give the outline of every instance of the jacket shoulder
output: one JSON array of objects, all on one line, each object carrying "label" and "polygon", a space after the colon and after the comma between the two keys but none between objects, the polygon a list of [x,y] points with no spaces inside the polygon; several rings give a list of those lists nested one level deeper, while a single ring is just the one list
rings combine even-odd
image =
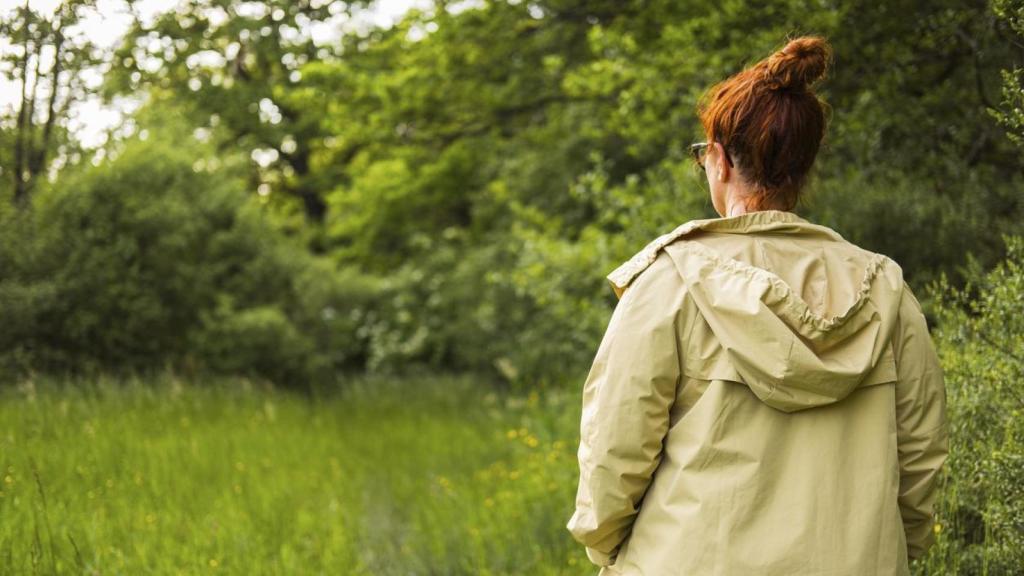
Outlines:
[{"label": "jacket shoulder", "polygon": [[617,297],[621,298],[626,289],[637,277],[654,263],[659,253],[667,246],[675,242],[699,227],[705,220],[691,220],[649,242],[645,247],[615,269],[606,277]]}]

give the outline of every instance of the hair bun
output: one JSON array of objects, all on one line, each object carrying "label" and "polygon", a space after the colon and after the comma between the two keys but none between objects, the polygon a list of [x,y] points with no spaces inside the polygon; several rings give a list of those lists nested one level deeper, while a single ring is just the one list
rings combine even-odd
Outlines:
[{"label": "hair bun", "polygon": [[765,64],[765,82],[770,90],[793,91],[804,91],[809,86],[825,76],[832,56],[831,46],[824,38],[817,36],[803,36],[789,41],[786,46],[768,58]]}]

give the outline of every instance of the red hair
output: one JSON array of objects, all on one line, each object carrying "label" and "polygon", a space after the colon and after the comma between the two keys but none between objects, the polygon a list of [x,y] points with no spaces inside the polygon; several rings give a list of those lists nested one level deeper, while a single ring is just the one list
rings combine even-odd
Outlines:
[{"label": "red hair", "polygon": [[781,205],[790,210],[795,206],[825,134],[827,104],[814,94],[810,86],[825,76],[832,57],[831,47],[825,38],[817,36],[804,36],[791,40],[780,50],[752,66],[712,86],[699,101],[697,108],[698,115],[709,142],[721,142],[736,168],[754,188],[750,209]]}]

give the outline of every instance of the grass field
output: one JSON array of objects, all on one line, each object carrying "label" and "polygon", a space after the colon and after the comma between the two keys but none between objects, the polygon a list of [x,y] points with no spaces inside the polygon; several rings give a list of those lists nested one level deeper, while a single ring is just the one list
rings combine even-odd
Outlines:
[{"label": "grass field", "polygon": [[357,381],[341,392],[315,401],[301,395],[254,388],[241,380],[191,386],[168,377],[156,382],[99,382],[71,389],[45,382],[0,391],[0,564],[3,574],[588,574],[596,573],[563,526],[571,514],[577,476],[575,454],[580,401],[574,391],[514,396],[497,394],[467,379],[429,379],[422,381]]}]

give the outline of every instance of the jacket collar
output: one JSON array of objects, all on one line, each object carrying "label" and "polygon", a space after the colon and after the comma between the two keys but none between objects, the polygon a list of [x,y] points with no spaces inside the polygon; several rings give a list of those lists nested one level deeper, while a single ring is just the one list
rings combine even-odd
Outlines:
[{"label": "jacket collar", "polygon": [[760,210],[741,214],[736,216],[690,220],[670,232],[658,237],[608,275],[607,278],[617,296],[621,297],[627,287],[633,279],[654,262],[659,252],[666,246],[698,230],[702,230],[725,233],[753,233],[765,231],[806,235],[815,235],[835,240],[843,240],[842,236],[828,227],[813,223],[792,212],[777,210]]},{"label": "jacket collar", "polygon": [[775,222],[795,222],[810,223],[806,220],[793,212],[772,209],[747,212],[734,216],[704,219],[700,221],[705,221],[723,229],[741,229],[752,226],[757,226]]},{"label": "jacket collar", "polygon": [[736,216],[693,220],[679,227],[670,234],[683,235],[697,229],[727,233],[742,233],[766,231],[821,235],[835,239],[843,239],[838,233],[827,227],[809,221],[792,212],[777,210],[760,210],[741,214]]}]

